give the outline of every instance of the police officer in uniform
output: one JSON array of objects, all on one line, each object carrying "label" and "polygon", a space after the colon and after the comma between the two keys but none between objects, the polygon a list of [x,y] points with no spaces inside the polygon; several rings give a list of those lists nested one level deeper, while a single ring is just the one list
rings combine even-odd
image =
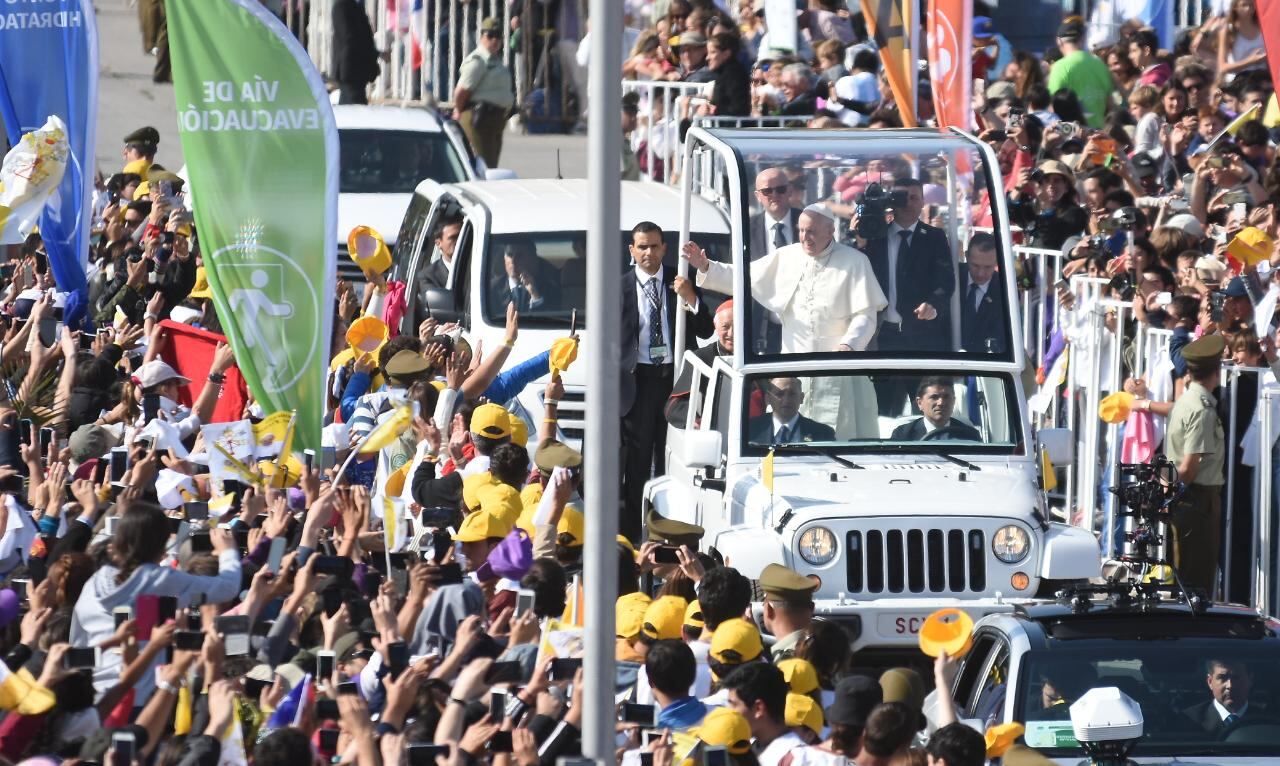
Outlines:
[{"label": "police officer in uniform", "polygon": [[512,75],[502,61],[503,33],[500,21],[490,16],[481,22],[479,44],[462,62],[453,98],[454,110],[453,116],[459,123],[475,151],[489,168],[497,167],[502,146],[503,130],[514,100]]},{"label": "police officer in uniform", "polygon": [[1222,531],[1222,489],[1224,482],[1225,439],[1223,425],[1216,411],[1216,401],[1211,392],[1218,384],[1225,342],[1221,335],[1208,335],[1185,346],[1183,352],[1191,382],[1170,411],[1165,447],[1166,456],[1176,467],[1187,490],[1171,518],[1175,566],[1184,584],[1212,595],[1217,577]]},{"label": "police officer in uniform", "polygon": [[793,656],[797,645],[812,621],[814,612],[813,594],[819,585],[817,581],[779,564],[770,564],[762,572],[759,578],[759,584],[764,593],[763,625],[777,639],[772,648],[772,654],[775,662]]},{"label": "police officer in uniform", "polygon": [[139,161],[145,163],[141,168],[135,167],[127,172],[134,172],[145,178],[148,170],[153,167],[160,137],[156,127],[146,126],[133,131],[124,137],[123,144],[122,157],[126,166]]}]

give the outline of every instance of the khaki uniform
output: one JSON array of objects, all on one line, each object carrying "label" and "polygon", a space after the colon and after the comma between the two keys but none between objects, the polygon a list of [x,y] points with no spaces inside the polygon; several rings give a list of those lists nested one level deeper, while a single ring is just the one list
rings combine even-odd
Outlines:
[{"label": "khaki uniform", "polygon": [[774,662],[793,657],[798,643],[805,634],[805,630],[798,630],[778,639],[770,649]]},{"label": "khaki uniform", "polygon": [[474,150],[490,168],[497,167],[501,152],[504,126],[514,103],[513,82],[511,73],[502,62],[500,55],[493,57],[485,47],[479,46],[468,55],[461,64],[457,86],[469,92],[466,109],[461,112],[460,123]]},{"label": "khaki uniform", "polygon": [[1222,487],[1224,480],[1225,439],[1222,423],[1216,412],[1216,401],[1212,394],[1199,383],[1193,382],[1175,404],[1169,416],[1165,448],[1166,457],[1178,466],[1187,454],[1201,454],[1201,462],[1196,477],[1175,509],[1171,520],[1174,562],[1184,584],[1212,594],[1217,577],[1222,531]]}]

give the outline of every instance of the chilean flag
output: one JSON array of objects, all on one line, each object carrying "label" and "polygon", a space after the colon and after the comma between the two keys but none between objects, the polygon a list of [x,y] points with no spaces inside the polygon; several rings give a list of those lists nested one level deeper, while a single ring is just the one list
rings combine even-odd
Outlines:
[{"label": "chilean flag", "polygon": [[267,728],[272,730],[291,726],[297,727],[302,725],[305,712],[309,707],[313,706],[315,697],[311,674],[307,673],[300,684],[289,692],[269,718]]}]

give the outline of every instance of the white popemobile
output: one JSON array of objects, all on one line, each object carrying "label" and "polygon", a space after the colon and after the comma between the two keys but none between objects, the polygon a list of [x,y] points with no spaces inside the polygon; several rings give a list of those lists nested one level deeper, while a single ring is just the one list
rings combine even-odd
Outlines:
[{"label": "white popemobile", "polygon": [[[978,618],[1062,586],[1100,576],[1099,548],[1091,533],[1051,520],[1041,483],[1042,450],[1057,465],[1071,461],[1071,438],[1065,431],[1031,431],[1024,392],[1024,353],[1019,343],[1015,272],[995,157],[986,146],[964,133],[929,130],[865,131],[694,129],[688,132],[683,197],[688,222],[693,204],[714,203],[731,222],[731,256],[698,277],[703,286],[717,285],[734,296],[734,352],[721,357],[683,353],[693,376],[685,419],[669,429],[667,473],[646,486],[646,508],[706,528],[703,544],[752,579],[772,562],[821,578],[816,613],[839,622],[850,632],[855,650],[908,650],[914,654],[919,626],[927,615],[942,606],[956,606]],[[765,231],[768,196],[784,193],[796,210],[819,201],[824,207],[792,219],[792,237],[811,241],[776,250]],[[970,265],[964,258],[972,233],[957,223],[989,209],[996,235]],[[820,241],[832,213],[855,224],[834,235],[866,258]],[[915,224],[921,201],[935,200],[940,214]],[[870,265],[884,297],[861,287]],[[911,229],[906,239],[887,220],[891,210]],[[787,189],[772,181],[756,187],[756,177],[776,179],[783,170]],[[686,222],[681,242],[698,239]],[[988,262],[993,249],[997,259],[994,279]]]}]

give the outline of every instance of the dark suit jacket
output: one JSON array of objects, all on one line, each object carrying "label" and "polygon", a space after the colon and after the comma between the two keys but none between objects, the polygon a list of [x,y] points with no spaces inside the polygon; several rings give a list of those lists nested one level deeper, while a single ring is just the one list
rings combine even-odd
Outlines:
[{"label": "dark suit jacket", "polygon": [[[923,440],[926,434],[925,419],[922,417],[897,427],[892,433],[890,439],[896,441],[918,441]],[[966,439],[981,442],[982,438],[978,430],[953,418],[949,425],[957,434],[951,438]]]},{"label": "dark suit jacket", "polygon": [[711,103],[715,107],[715,116],[745,116],[751,113],[751,93],[750,74],[746,67],[735,57],[731,57],[718,68],[714,69],[715,81]]},{"label": "dark suit jacket", "polygon": [[[940,229],[918,222],[906,254],[900,253],[896,262],[897,312],[902,318],[902,334],[910,350],[949,350],[951,345],[950,330],[951,297],[955,287],[955,270],[946,234]],[[888,252],[886,238],[869,240],[865,252],[870,261],[877,279],[887,297],[889,293]],[[921,303],[929,303],[937,310],[938,316],[929,322],[915,318],[915,310]],[[898,236],[891,231],[889,237]]]},{"label": "dark suit jacket", "polygon": [[[998,274],[993,277],[976,312],[968,298],[969,284],[969,276],[967,268],[962,271],[960,288],[961,308],[961,335],[963,348],[969,352],[1003,354],[1006,350],[1006,318],[1007,310],[1003,287]],[[991,341],[990,348],[987,341]]]},{"label": "dark suit jacket", "polygon": [[[629,412],[635,400],[635,381],[634,372],[639,360],[638,340],[640,321],[636,290],[637,281],[634,268],[628,268],[622,276],[621,304],[622,318],[621,361],[622,365],[620,411],[624,414]],[[684,349],[697,348],[697,339],[710,337],[713,332],[712,316],[706,302],[700,295],[698,311],[686,317]],[[668,336],[673,340],[669,353],[675,355],[675,319],[677,311],[686,311],[671,287],[677,270],[672,265],[664,264],[662,270],[663,292]]]},{"label": "dark suit jacket", "polygon": [[[560,309],[559,273],[554,266],[538,257],[535,262],[533,279],[541,299],[540,309],[550,311]],[[499,275],[490,279],[489,288],[490,310],[495,317],[505,313],[507,305],[511,302],[511,293],[507,274],[504,269]]]},{"label": "dark suit jacket", "polygon": [[332,10],[333,34],[333,56],[331,77],[339,83],[363,86],[377,78],[380,70],[378,53],[369,19],[362,3],[352,0],[335,0]]},{"label": "dark suit jacket", "polygon": [[[758,260],[768,254],[769,247],[773,234],[772,229],[774,222],[768,218],[768,227],[766,227],[767,214],[762,211],[750,216],[749,257],[751,261]],[[791,219],[791,236],[788,244],[793,244],[798,241],[798,220],[802,211],[793,207],[790,211]]]},{"label": "dark suit jacket", "polygon": [[[683,368],[679,377],[674,385],[669,399],[665,409],[665,416],[669,424],[684,429],[691,395],[693,371],[691,366],[686,364]],[[723,352],[718,341],[707,346],[696,349],[693,353],[701,361],[709,366],[713,365],[715,360]],[[700,382],[700,392],[702,396],[706,397],[706,378]],[[716,414],[712,413],[713,419]]]},{"label": "dark suit jacket", "polygon": [[[811,441],[835,441],[834,428],[801,415],[796,423],[794,432],[789,435],[788,441],[793,443]],[[749,424],[750,442],[757,444],[772,444],[774,439],[775,431],[772,414],[767,414],[751,418]]]},{"label": "dark suit jacket", "polygon": [[427,267],[425,277],[426,280],[430,285],[441,288],[446,288],[449,274],[449,267],[442,258],[434,261]]},{"label": "dark suit jacket", "polygon": [[[1183,710],[1183,714],[1199,729],[1214,736],[1221,737],[1227,734],[1226,727],[1210,699]],[[1263,723],[1274,725],[1280,722],[1269,714],[1269,710],[1251,701],[1245,713],[1233,728],[1246,724]]]}]

